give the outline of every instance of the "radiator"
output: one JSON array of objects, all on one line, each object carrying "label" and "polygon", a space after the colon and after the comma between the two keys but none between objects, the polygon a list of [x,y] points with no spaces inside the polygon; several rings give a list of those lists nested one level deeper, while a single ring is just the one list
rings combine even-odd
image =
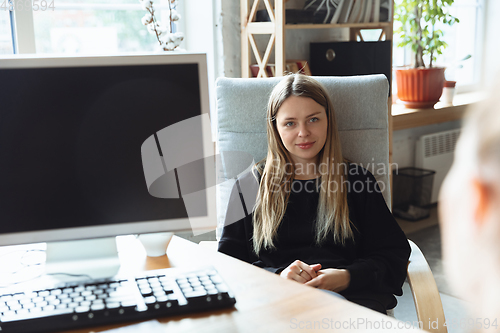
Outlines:
[{"label": "radiator", "polygon": [[460,133],[460,129],[450,130],[421,136],[416,143],[416,154],[415,161],[416,167],[433,170],[437,173],[434,176],[434,182],[431,199],[431,203],[436,203],[438,199],[439,190],[446,175],[450,169],[453,161],[456,143]]}]

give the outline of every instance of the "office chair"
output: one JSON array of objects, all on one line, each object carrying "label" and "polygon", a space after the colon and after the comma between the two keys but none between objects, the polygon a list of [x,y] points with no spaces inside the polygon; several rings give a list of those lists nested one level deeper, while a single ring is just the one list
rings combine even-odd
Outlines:
[{"label": "office chair", "polygon": [[[219,78],[216,83],[217,101],[217,131],[216,144],[221,157],[216,165],[217,179],[217,209],[218,227],[215,234],[219,241],[224,224],[230,193],[237,176],[250,167],[249,159],[257,162],[264,158],[267,152],[266,117],[266,108],[271,91],[280,78],[258,79],[241,79]],[[391,210],[390,171],[389,161],[388,96],[389,86],[385,75],[368,75],[349,77],[314,77],[325,87],[333,102],[344,156],[350,160],[360,164],[365,167],[373,165],[375,170],[384,167],[386,172],[373,173],[378,182],[386,185],[382,190],[387,205]],[[425,329],[432,330],[427,323],[437,320],[441,324],[434,332],[447,332],[444,322],[444,314],[439,293],[431,271],[422,253],[414,243],[409,240],[412,250],[408,266],[408,280],[416,307],[418,320],[424,324]],[[216,249],[216,242],[202,242],[201,245]],[[243,154],[238,157],[235,153]]]}]

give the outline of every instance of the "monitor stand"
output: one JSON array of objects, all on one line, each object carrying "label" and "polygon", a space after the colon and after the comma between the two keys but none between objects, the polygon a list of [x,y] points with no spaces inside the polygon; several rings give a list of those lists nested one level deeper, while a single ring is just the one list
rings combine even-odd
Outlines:
[{"label": "monitor stand", "polygon": [[54,242],[47,243],[46,256],[45,272],[53,278],[62,281],[70,281],[93,278],[94,279],[110,277],[117,274],[120,266],[116,242],[116,237],[109,237],[107,238]]}]

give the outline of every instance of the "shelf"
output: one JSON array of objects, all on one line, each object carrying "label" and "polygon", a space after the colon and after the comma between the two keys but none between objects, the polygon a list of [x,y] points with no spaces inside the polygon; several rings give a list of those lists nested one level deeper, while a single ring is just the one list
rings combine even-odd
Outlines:
[{"label": "shelf", "polygon": [[381,22],[375,23],[354,23],[332,24],[286,24],[284,28],[289,30],[298,29],[320,29],[341,28],[360,28],[373,29],[390,27],[392,24],[392,22]]},{"label": "shelf", "polygon": [[252,22],[248,23],[246,28],[249,34],[271,34],[275,32],[275,24],[271,22]]},{"label": "shelf", "polygon": [[[392,24],[389,22],[381,22],[379,23],[355,23],[333,24],[289,24],[285,25],[285,29],[289,30],[308,29],[322,29],[343,28],[378,29],[382,29],[388,27]],[[275,27],[274,23],[270,22],[249,22],[246,27],[249,33],[254,34],[270,34],[275,32]]]},{"label": "shelf", "polygon": [[401,104],[393,104],[392,111],[393,131],[435,124],[462,119],[468,107],[484,99],[485,94],[481,92],[474,92],[472,93],[458,94],[454,99],[454,105],[446,105],[442,103],[437,103],[433,109],[407,109]]}]

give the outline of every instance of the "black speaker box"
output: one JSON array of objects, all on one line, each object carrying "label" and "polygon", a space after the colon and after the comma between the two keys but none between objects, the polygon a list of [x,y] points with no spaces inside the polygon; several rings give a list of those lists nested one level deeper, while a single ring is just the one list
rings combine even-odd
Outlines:
[{"label": "black speaker box", "polygon": [[377,42],[322,42],[310,43],[310,65],[311,71],[314,76],[345,76],[375,74],[385,74],[391,86],[391,74],[392,70],[391,61],[391,41],[379,41]]}]

